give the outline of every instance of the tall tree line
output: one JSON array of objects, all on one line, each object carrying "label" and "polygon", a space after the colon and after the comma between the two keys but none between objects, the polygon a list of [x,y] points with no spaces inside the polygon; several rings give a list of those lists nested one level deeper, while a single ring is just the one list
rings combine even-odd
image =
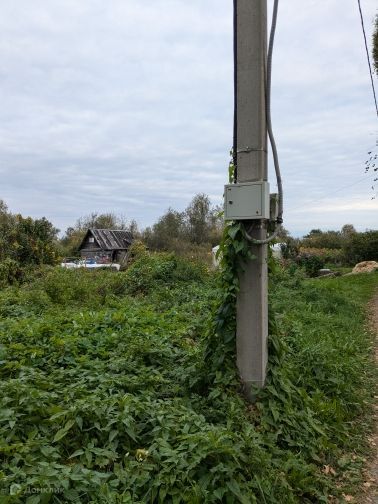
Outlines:
[{"label": "tall tree line", "polygon": [[186,248],[192,248],[198,246],[204,246],[209,247],[219,244],[223,227],[223,219],[220,207],[211,205],[209,197],[204,194],[197,194],[192,200],[185,210],[181,212],[169,208],[165,214],[151,227],[146,228],[140,235],[150,249],[157,250],[173,250],[177,252],[185,251]]}]

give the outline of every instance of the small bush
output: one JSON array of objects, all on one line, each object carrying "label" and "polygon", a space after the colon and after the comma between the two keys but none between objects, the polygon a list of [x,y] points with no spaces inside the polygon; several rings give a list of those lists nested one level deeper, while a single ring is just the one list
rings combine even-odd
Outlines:
[{"label": "small bush", "polygon": [[364,233],[357,233],[351,236],[344,246],[344,252],[346,259],[349,264],[353,265],[360,262],[369,260],[374,261],[378,261],[378,231],[368,231]]},{"label": "small bush", "polygon": [[340,249],[322,248],[318,248],[300,247],[299,251],[299,255],[314,256],[318,257],[324,261],[324,263],[328,263],[332,264],[339,265],[344,262],[344,255],[342,250]]},{"label": "small bush", "polygon": [[129,267],[137,260],[148,256],[148,250],[146,246],[142,241],[138,240],[134,240],[129,249],[127,255],[125,259],[121,264],[121,271],[125,270]]},{"label": "small bush", "polygon": [[320,269],[324,267],[325,261],[321,256],[309,253],[301,252],[297,258],[297,262],[300,266],[304,268],[306,273],[310,277],[316,277]]},{"label": "small bush", "polygon": [[209,272],[206,266],[202,263],[189,261],[172,254],[164,253],[156,253],[148,256],[144,256],[134,262],[128,270],[126,274],[127,282],[127,289],[129,293],[134,294],[140,293],[146,294],[152,290],[160,287],[163,285],[170,285],[176,282],[187,282],[196,281],[202,283],[204,278],[209,277]]},{"label": "small bush", "polygon": [[120,273],[109,270],[97,270],[97,271],[82,269],[69,270],[57,267],[40,273],[35,280],[31,288],[43,291],[48,297],[53,304],[61,304],[61,305],[74,303],[80,305],[90,305],[97,306],[104,303],[107,296],[114,295],[123,295],[126,291],[126,280],[125,273]]},{"label": "small bush", "polygon": [[0,264],[0,288],[8,286],[6,285],[11,285],[19,281],[23,277],[23,272],[19,264],[14,260],[9,258],[5,258]]}]

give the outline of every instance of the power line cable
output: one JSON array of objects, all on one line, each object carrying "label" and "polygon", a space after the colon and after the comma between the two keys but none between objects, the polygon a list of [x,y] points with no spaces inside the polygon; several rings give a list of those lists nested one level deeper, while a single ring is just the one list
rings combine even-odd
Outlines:
[{"label": "power line cable", "polygon": [[[323,201],[330,197],[335,193],[342,191],[345,189],[352,187],[359,184],[364,181],[371,183],[375,181],[373,180],[369,180],[369,178],[365,177],[364,177],[352,183],[334,190],[332,193],[327,194],[320,198],[309,200],[306,201],[306,205],[310,203],[315,203]],[[303,208],[303,204],[295,207],[291,209],[291,211],[295,211],[299,208]]]},{"label": "power line cable", "polygon": [[[274,43],[274,39],[276,31],[278,12],[278,8],[279,0],[274,0],[272,20],[272,24],[270,30],[267,58],[267,64],[265,88],[266,120],[268,134],[272,151],[277,182],[278,190],[278,213],[276,221],[276,229],[269,237],[264,240],[256,240],[250,237],[247,231],[245,233],[247,238],[256,245],[264,245],[269,243],[274,240],[278,233],[282,224],[283,204],[283,192],[281,174],[276,144],[273,133],[270,107],[271,97],[272,64]],[[238,25],[237,20],[237,0],[234,0],[234,119],[233,152],[234,174],[234,181],[237,182],[237,168],[238,170],[237,156],[238,152],[237,147],[238,118],[237,111],[237,29]]]},{"label": "power line cable", "polygon": [[360,0],[357,0],[360,14],[361,22],[365,45],[368,63],[373,94],[375,103],[376,112],[378,118],[378,107],[375,89],[372,70],[371,66],[370,57],[367,41],[366,33],[364,23]]},{"label": "power line cable", "polygon": [[234,0],[233,5],[233,24],[234,22],[233,31],[233,39],[234,61],[234,108],[233,131],[233,151],[232,149],[234,172],[234,182],[237,183],[237,126],[238,122],[237,109],[237,101],[238,97],[237,92],[237,55],[237,12],[238,14],[237,5],[237,0]]},{"label": "power line cable", "polygon": [[245,234],[248,240],[257,245],[262,245],[270,243],[276,238],[282,226],[283,220],[283,188],[280,168],[278,154],[272,127],[271,114],[271,88],[272,66],[272,62],[275,36],[277,23],[279,0],[274,0],[272,19],[267,55],[266,97],[266,118],[267,130],[272,150],[278,190],[278,209],[276,221],[276,227],[273,233],[269,237],[264,240],[257,240],[253,238],[245,230]]}]

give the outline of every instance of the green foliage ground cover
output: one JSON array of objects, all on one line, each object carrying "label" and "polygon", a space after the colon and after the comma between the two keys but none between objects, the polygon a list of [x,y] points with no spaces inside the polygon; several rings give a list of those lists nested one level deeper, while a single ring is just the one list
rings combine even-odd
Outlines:
[{"label": "green foliage ground cover", "polygon": [[[268,384],[252,408],[240,396],[240,387],[231,357],[216,369],[208,352],[214,325],[208,322],[219,303],[218,277],[203,266],[166,254],[141,257],[125,273],[74,271],[54,269],[36,271],[25,285],[0,290],[0,503],[76,502],[143,503],[261,503],[327,502],[328,496],[350,491],[359,478],[374,378],[371,357],[371,338],[364,328],[364,305],[378,283],[378,275],[349,276],[337,279],[307,280],[277,270],[272,278],[271,308],[276,314],[276,322],[271,324],[271,354]],[[218,347],[230,344],[227,337]]]}]

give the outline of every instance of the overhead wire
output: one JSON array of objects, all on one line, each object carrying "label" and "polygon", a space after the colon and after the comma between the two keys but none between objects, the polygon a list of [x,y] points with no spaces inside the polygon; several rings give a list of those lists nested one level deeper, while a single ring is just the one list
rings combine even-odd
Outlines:
[{"label": "overhead wire", "polygon": [[[277,235],[280,229],[282,223],[283,207],[283,190],[277,150],[275,140],[272,129],[271,116],[271,90],[272,58],[277,20],[279,0],[274,0],[272,20],[267,58],[266,96],[266,113],[267,127],[269,138],[271,144],[274,163],[276,174],[278,191],[279,195],[278,202],[278,216],[276,221],[277,227],[273,234],[265,240],[257,240],[253,238],[246,232],[247,237],[253,244],[266,244],[272,241]],[[234,181],[237,182],[237,69],[236,65],[237,59],[237,0],[234,0],[234,59],[235,63],[234,70],[234,116],[233,149]],[[373,94],[377,116],[378,116],[378,106],[373,77],[363,16],[361,6],[360,0],[357,0],[359,9],[364,40]],[[349,185],[334,191],[337,192],[361,182],[364,178]],[[313,202],[321,201],[318,199]]]},{"label": "overhead wire", "polygon": [[[335,193],[343,191],[345,189],[356,186],[357,185],[364,181],[370,183],[374,182],[374,180],[368,180],[368,177],[363,177],[352,183],[334,190],[332,193],[329,193],[319,198],[308,200],[306,200],[306,205],[313,203],[316,203],[324,201],[328,198],[334,195]],[[303,205],[299,205],[291,209],[291,211],[294,211],[300,208],[303,208]]]},{"label": "overhead wire", "polygon": [[363,15],[361,7],[361,3],[360,0],[357,0],[360,15],[361,23],[364,39],[367,58],[370,75],[371,82],[373,94],[375,105],[377,117],[378,117],[378,107],[377,100],[374,83],[373,76],[373,74],[370,60],[370,56],[367,41],[366,32],[365,28]]},{"label": "overhead wire", "polygon": [[[277,227],[273,234],[265,240],[257,240],[253,238],[246,232],[247,237],[253,244],[265,244],[271,242],[277,235],[280,229],[282,223],[283,205],[283,193],[282,182],[277,151],[276,145],[272,129],[270,112],[271,92],[271,73],[272,57],[277,18],[279,0],[275,0],[273,9],[272,24],[270,34],[267,62],[266,99],[266,109],[267,127],[269,138],[271,144],[274,163],[276,174],[279,197],[278,202],[278,208]],[[368,63],[373,94],[377,116],[378,116],[378,107],[374,84],[366,34],[360,0],[357,0],[360,14],[362,30],[363,32]],[[236,158],[237,138],[237,122],[236,101],[237,97],[236,72],[235,68],[235,77],[234,81],[235,91],[234,133],[234,148],[233,152],[235,171],[237,170]],[[367,179],[364,178],[344,187],[335,190],[334,192],[338,192],[346,188],[351,187]],[[234,0],[234,21],[236,25],[236,0]],[[236,40],[234,40],[234,44],[235,58],[237,47]],[[236,26],[233,33],[236,34]],[[314,201],[322,201],[318,199]]]},{"label": "overhead wire", "polygon": [[256,245],[262,245],[270,243],[277,237],[283,222],[283,189],[278,154],[272,127],[271,114],[271,88],[272,66],[272,62],[274,45],[274,41],[277,23],[278,13],[278,8],[279,0],[274,0],[272,19],[267,56],[266,96],[266,117],[267,129],[272,151],[278,190],[278,209],[276,222],[276,227],[273,233],[267,238],[263,240],[258,240],[250,236],[246,230],[245,235],[249,241]]},{"label": "overhead wire", "polygon": [[267,128],[272,150],[279,197],[277,223],[282,224],[283,206],[283,189],[277,148],[272,128],[271,111],[271,89],[272,67],[272,62],[274,43],[278,13],[278,5],[279,1],[275,0],[273,9],[272,22],[267,58],[267,71],[266,94],[266,112]]},{"label": "overhead wire", "polygon": [[234,38],[233,42],[234,58],[234,109],[233,132],[233,146],[232,155],[234,171],[233,176],[235,184],[237,180],[237,125],[238,121],[237,116],[237,64],[237,34],[237,0],[234,0],[233,5],[233,21],[234,25],[233,30]]}]

